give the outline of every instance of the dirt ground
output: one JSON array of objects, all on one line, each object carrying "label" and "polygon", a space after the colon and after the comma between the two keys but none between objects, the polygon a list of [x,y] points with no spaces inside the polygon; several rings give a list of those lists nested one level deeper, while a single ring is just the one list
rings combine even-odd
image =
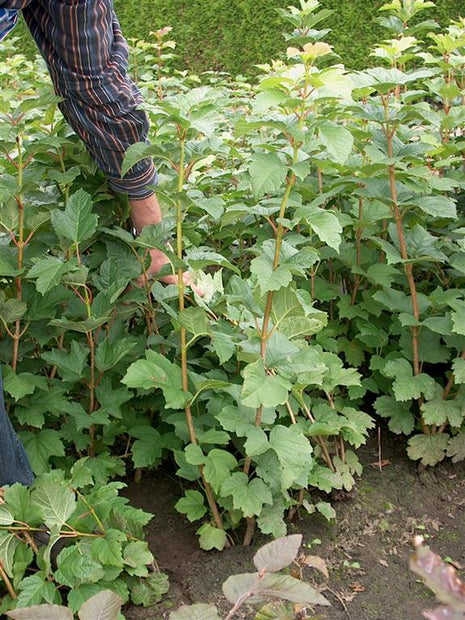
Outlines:
[{"label": "dirt ground", "polygon": [[[408,460],[403,439],[383,431],[381,437],[382,459],[389,461],[381,470],[371,464],[378,461],[379,437],[374,437],[358,452],[365,468],[354,492],[331,499],[337,514],[336,522],[329,524],[320,516],[303,516],[290,525],[289,533],[302,532],[305,553],[321,556],[329,569],[328,581],[313,568],[305,575],[313,585],[317,585],[331,603],[331,607],[308,610],[302,617],[323,620],[421,620],[423,610],[434,607],[434,597],[409,569],[413,535],[421,533],[434,551],[454,562],[458,568],[465,564],[465,463],[452,464],[449,460],[433,469],[419,470],[416,464]],[[171,589],[163,603],[151,608],[125,608],[127,620],[155,620],[168,618],[169,612],[183,603],[214,602],[223,612],[229,608],[221,593],[221,584],[231,574],[254,571],[252,560],[255,549],[237,546],[222,552],[204,552],[198,548],[195,534],[196,524],[189,524],[173,507],[182,492],[177,478],[155,471],[140,483],[129,485],[128,494],[133,504],[156,514],[148,530],[148,541],[161,567],[170,577]],[[236,618],[252,620],[255,615],[250,608]],[[267,541],[261,537],[255,547]]]}]

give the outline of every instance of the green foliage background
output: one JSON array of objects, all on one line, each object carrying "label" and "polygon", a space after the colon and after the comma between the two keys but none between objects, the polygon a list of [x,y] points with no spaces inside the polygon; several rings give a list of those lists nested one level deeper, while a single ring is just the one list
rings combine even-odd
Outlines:
[{"label": "green foliage background", "polygon": [[[115,8],[126,37],[150,40],[150,32],[167,25],[173,26],[172,38],[177,42],[180,67],[196,72],[208,70],[223,70],[235,75],[253,73],[255,64],[266,62],[282,54],[284,22],[274,9],[298,3],[290,0],[200,0],[142,0],[130,2],[126,0],[115,0]],[[322,0],[321,7],[333,10],[334,14],[329,22],[333,30],[327,38],[348,67],[357,69],[367,67],[369,63],[369,48],[386,34],[385,30],[376,23],[375,19],[384,0]],[[425,17],[436,18],[443,26],[465,12],[463,0],[436,0],[436,8],[426,12]],[[27,39],[24,46],[30,53],[33,49],[33,43]]]}]

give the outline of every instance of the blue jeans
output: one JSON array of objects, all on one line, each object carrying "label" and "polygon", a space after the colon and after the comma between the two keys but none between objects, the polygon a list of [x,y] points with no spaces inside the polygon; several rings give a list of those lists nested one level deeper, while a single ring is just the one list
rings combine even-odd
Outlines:
[{"label": "blue jeans", "polygon": [[4,485],[10,485],[18,482],[25,485],[29,485],[33,482],[34,478],[26,453],[12,426],[5,408],[3,393],[3,384],[0,368],[0,487]]}]

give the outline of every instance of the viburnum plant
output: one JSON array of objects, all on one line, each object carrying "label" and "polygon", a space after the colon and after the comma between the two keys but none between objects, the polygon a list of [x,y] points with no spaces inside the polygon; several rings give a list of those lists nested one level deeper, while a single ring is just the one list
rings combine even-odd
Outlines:
[{"label": "viburnum plant", "polygon": [[[299,508],[333,518],[335,513],[323,495],[335,489],[351,489],[362,468],[354,450],[363,444],[377,414],[387,419],[392,431],[409,435],[409,456],[431,465],[448,455],[457,461],[465,456],[462,385],[465,380],[464,239],[463,212],[465,23],[461,19],[440,34],[429,21],[409,23],[432,3],[399,1],[385,4],[383,22],[394,35],[372,53],[384,65],[351,74],[340,63],[317,26],[331,15],[315,0],[280,11],[292,25],[286,57],[264,66],[258,85],[207,74],[204,80],[165,70],[166,30],[157,34],[153,44],[136,48],[137,72],[152,122],[151,145],[137,143],[126,153],[125,170],[150,153],[156,158],[160,179],[158,194],[165,214],[164,223],[132,238],[126,203],[108,193],[104,181],[56,112],[56,103],[28,60],[11,55],[1,95],[0,147],[5,154],[1,183],[0,316],[2,321],[0,347],[6,391],[36,473],[58,466],[69,470],[76,457],[89,456],[101,485],[111,476],[123,474],[126,462],[139,471],[171,458],[178,475],[191,483],[176,506],[192,521],[199,521],[200,546],[219,549],[239,540],[250,544],[255,528],[276,537],[286,534],[286,514]],[[147,281],[139,288],[132,283],[145,272],[153,246],[166,251],[173,274],[190,269],[205,293],[202,299],[184,287]]]},{"label": "viburnum plant", "polygon": [[[92,460],[86,457],[76,462],[67,478],[60,469],[41,475],[30,488],[17,484],[3,489],[0,505],[0,575],[7,591],[0,604],[0,614],[12,609],[34,606],[41,604],[60,605],[65,595],[71,612],[77,613],[88,599],[105,590],[117,594],[118,608],[130,599],[134,604],[153,605],[168,591],[168,577],[158,570],[152,554],[143,538],[143,529],[152,515],[128,505],[128,499],[117,496],[124,483],[112,482],[105,485],[98,484]],[[52,618],[47,612],[43,617]]]}]

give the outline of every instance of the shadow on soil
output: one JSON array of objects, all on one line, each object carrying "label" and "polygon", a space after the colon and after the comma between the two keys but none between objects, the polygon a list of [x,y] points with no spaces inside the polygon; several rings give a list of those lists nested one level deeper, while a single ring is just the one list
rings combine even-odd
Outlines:
[{"label": "shadow on soil", "polygon": [[[323,620],[421,620],[423,610],[434,606],[434,597],[409,570],[413,535],[422,534],[432,549],[444,558],[451,558],[458,567],[465,562],[465,463],[454,464],[447,462],[419,472],[416,464],[407,459],[404,440],[383,431],[381,438],[382,459],[390,462],[380,469],[371,464],[378,461],[378,439],[374,438],[358,452],[365,469],[353,493],[331,499],[337,514],[336,523],[329,524],[320,517],[300,515],[289,527],[289,533],[302,532],[309,554],[321,556],[326,562],[331,576],[327,582],[317,571],[306,573],[306,578],[320,589],[333,605],[329,609],[307,610],[307,617]],[[125,610],[127,620],[161,620],[182,603],[213,602],[223,611],[228,609],[221,594],[221,584],[231,574],[254,571],[252,560],[255,549],[237,546],[222,552],[203,552],[198,547],[195,532],[198,526],[190,524],[173,508],[182,491],[178,480],[161,472],[155,472],[138,483],[130,485],[126,493],[133,504],[155,514],[147,532],[149,544],[161,567],[170,577],[171,591],[160,605],[146,609],[130,607]],[[251,620],[255,617],[252,609],[236,617]],[[261,537],[256,546],[267,541]]]}]

